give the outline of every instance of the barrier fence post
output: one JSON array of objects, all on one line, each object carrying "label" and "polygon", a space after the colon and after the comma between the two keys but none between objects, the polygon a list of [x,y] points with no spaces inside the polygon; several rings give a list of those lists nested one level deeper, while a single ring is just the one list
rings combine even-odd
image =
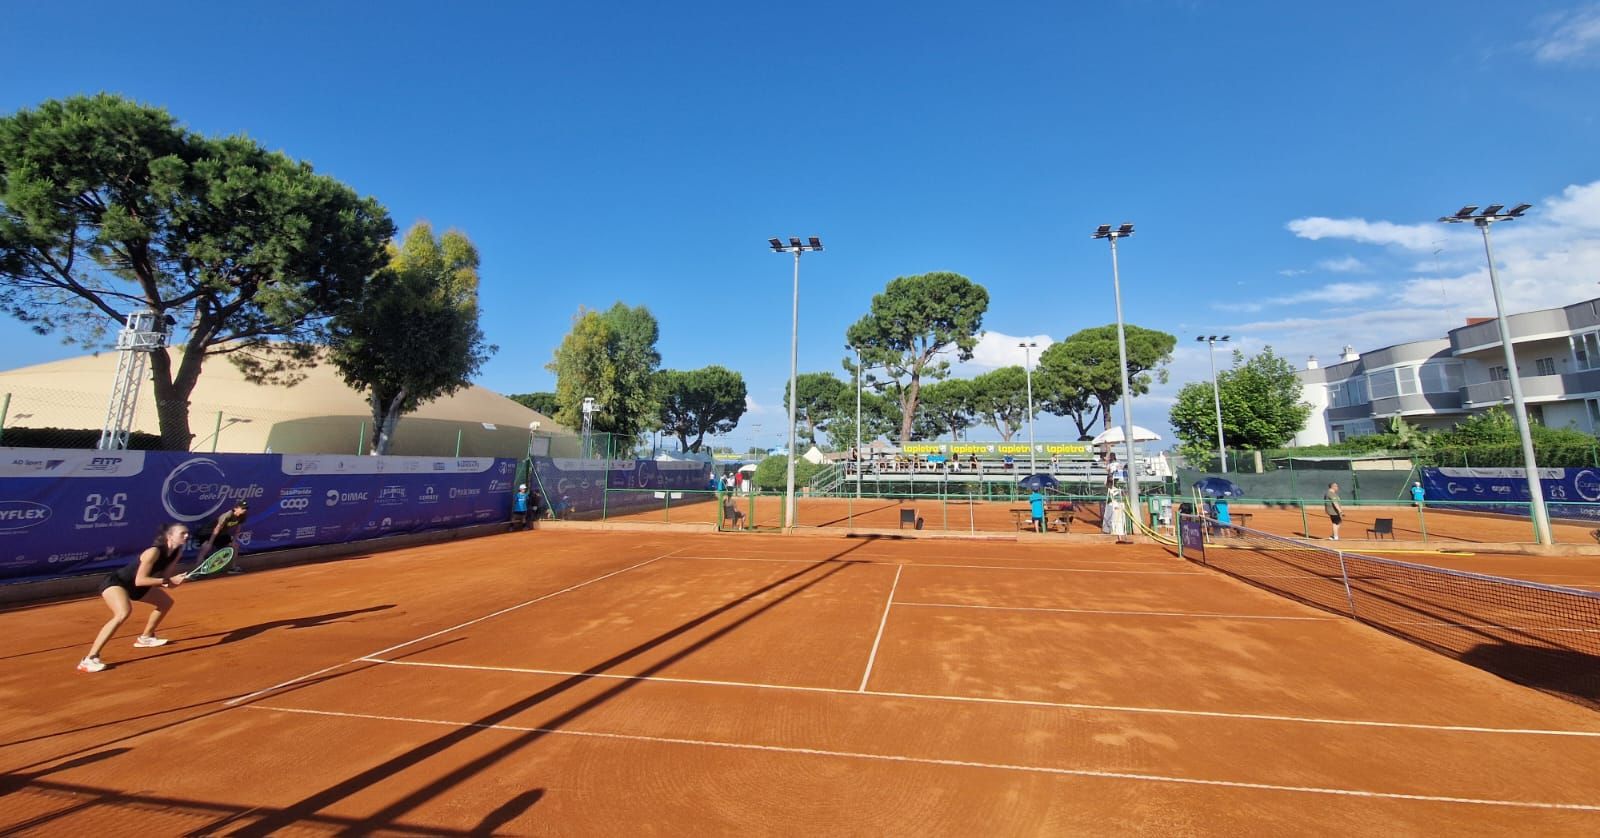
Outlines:
[{"label": "barrier fence post", "polygon": [[457,438],[455,448],[455,457],[459,459],[461,450],[462,436],[463,430],[458,428]]},{"label": "barrier fence post", "polygon": [[1419,526],[1423,542],[1426,543],[1428,539],[1425,520],[1425,502],[1419,502],[1417,505],[1418,510]]},{"label": "barrier fence post", "polygon": [[6,392],[0,402],[0,439],[3,439],[3,435],[8,414],[12,393]]},{"label": "barrier fence post", "polygon": [[1307,538],[1311,537],[1308,520],[1305,508],[1305,503],[1303,499],[1296,498],[1296,503],[1299,509],[1302,520],[1302,529],[1303,535]]},{"label": "barrier fence post", "polygon": [[365,440],[365,423],[363,419],[358,430],[357,444],[355,452],[358,457],[363,453],[363,447]]},{"label": "barrier fence post", "polygon": [[212,436],[212,443],[211,452],[216,453],[218,445],[218,441],[222,427],[222,422],[223,412],[219,410],[216,415],[214,432]]}]

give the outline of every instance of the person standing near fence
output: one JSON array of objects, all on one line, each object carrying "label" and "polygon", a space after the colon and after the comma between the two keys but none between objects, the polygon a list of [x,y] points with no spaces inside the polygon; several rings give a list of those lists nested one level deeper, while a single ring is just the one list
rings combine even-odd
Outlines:
[{"label": "person standing near fence", "polygon": [[1045,531],[1044,497],[1038,489],[1033,489],[1029,495],[1030,513],[1034,530],[1040,533]]},{"label": "person standing near fence", "polygon": [[525,530],[528,526],[529,508],[529,502],[530,496],[527,483],[522,483],[518,488],[513,498],[512,516],[509,527],[511,531]]},{"label": "person standing near fence", "polygon": [[1425,492],[1420,482],[1414,482],[1410,490],[1414,507],[1420,509],[1423,505],[1425,496]]},{"label": "person standing near fence", "polygon": [[1324,495],[1324,510],[1330,520],[1332,533],[1331,540],[1339,540],[1339,532],[1342,519],[1342,506],[1340,500],[1338,483],[1330,483]]}]

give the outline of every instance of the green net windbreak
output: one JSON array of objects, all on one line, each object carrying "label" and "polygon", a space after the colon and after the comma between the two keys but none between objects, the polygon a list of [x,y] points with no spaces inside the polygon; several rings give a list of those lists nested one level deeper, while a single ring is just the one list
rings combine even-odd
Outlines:
[{"label": "green net windbreak", "polygon": [[1240,527],[1217,526],[1214,521],[1198,519],[1216,535],[1200,550],[1185,550],[1185,557],[1270,591],[1333,612],[1343,614],[1391,634],[1505,678],[1600,710],[1600,593],[1366,556]]}]

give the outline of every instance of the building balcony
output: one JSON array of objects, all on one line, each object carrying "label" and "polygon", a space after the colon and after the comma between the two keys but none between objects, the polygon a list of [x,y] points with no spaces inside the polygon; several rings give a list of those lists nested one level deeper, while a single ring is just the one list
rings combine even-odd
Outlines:
[{"label": "building balcony", "polygon": [[[1587,394],[1600,392],[1600,369],[1574,373],[1539,376],[1522,376],[1520,381],[1525,401],[1532,402],[1559,401]],[[1499,380],[1468,385],[1461,390],[1461,400],[1464,407],[1476,409],[1486,408],[1493,405],[1509,403],[1511,394],[1509,380]]]}]

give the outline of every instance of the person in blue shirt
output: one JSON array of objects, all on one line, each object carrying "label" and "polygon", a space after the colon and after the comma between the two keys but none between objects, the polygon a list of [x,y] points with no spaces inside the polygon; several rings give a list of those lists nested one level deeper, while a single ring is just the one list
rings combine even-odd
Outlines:
[{"label": "person in blue shirt", "polygon": [[1414,506],[1419,508],[1423,505],[1425,494],[1424,490],[1420,482],[1415,482],[1410,490]]},{"label": "person in blue shirt", "polygon": [[1043,495],[1036,489],[1029,494],[1030,513],[1035,530],[1041,533],[1045,531],[1045,523],[1044,500]]},{"label": "person in blue shirt", "polygon": [[1231,514],[1229,508],[1229,504],[1226,498],[1219,498],[1215,503],[1214,507],[1215,511],[1215,517],[1220,527],[1231,527]]},{"label": "person in blue shirt", "polygon": [[528,528],[529,489],[526,483],[519,485],[513,499],[513,512],[510,527],[512,531],[522,530]]}]

